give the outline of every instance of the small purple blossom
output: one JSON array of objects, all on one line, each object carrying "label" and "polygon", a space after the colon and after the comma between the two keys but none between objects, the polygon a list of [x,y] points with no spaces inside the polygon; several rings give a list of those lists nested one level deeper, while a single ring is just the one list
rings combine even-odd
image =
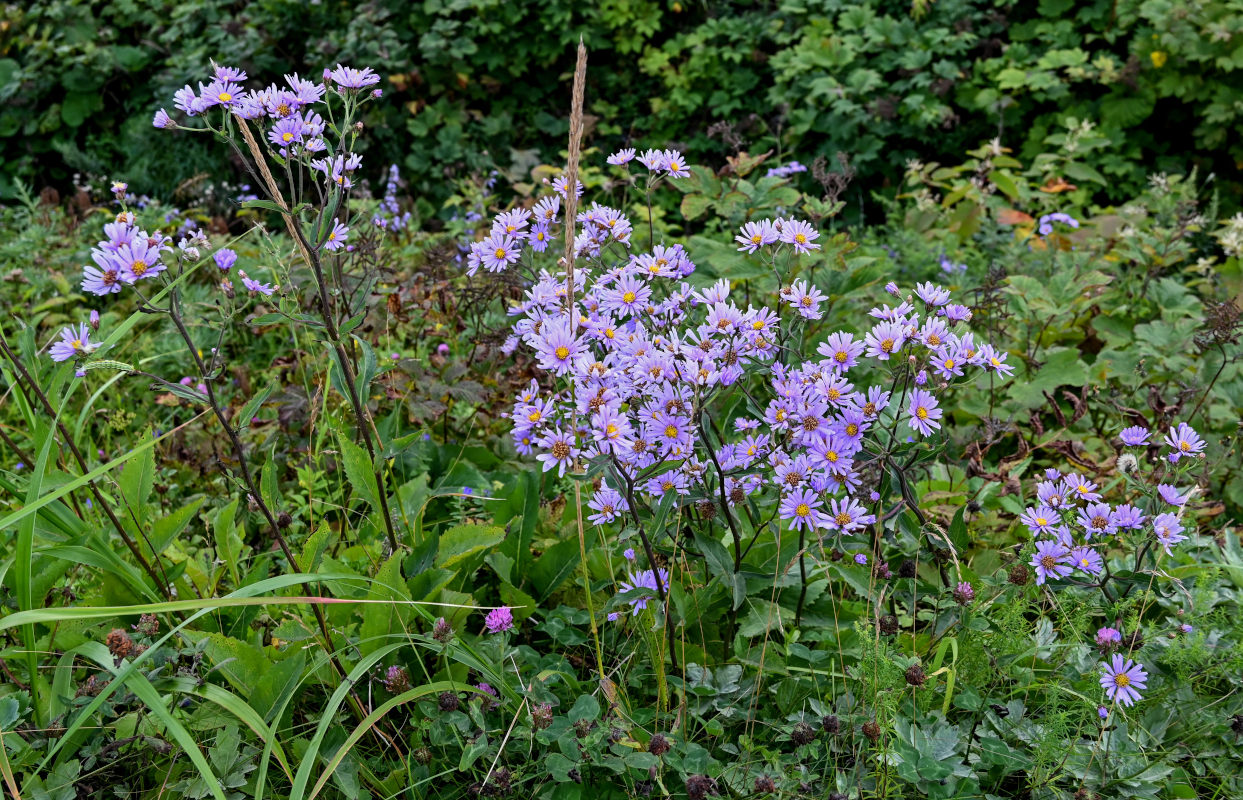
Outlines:
[{"label": "small purple blossom", "polygon": [[1102,675],[1099,681],[1109,699],[1129,707],[1142,698],[1138,690],[1145,689],[1148,675],[1139,663],[1126,659],[1120,654],[1114,654],[1110,662],[1100,664]]},{"label": "small purple blossom", "polygon": [[485,632],[492,634],[498,634],[509,630],[514,627],[514,621],[511,608],[507,606],[502,606],[492,610],[485,616]]}]

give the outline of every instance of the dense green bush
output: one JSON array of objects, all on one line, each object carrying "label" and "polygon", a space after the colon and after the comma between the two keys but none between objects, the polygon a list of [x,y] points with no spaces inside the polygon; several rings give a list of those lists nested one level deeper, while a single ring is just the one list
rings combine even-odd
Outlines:
[{"label": "dense green bush", "polygon": [[[127,178],[136,191],[164,195],[205,172],[220,177],[203,141],[177,138],[178,159],[156,159],[169,145],[149,124],[156,107],[209,56],[264,74],[316,71],[324,59],[373,64],[386,77],[385,88],[395,100],[369,116],[372,153],[402,166],[429,213],[448,192],[448,177],[508,166],[530,149],[551,160],[563,140],[572,46],[582,34],[590,50],[588,136],[607,148],[625,141],[680,144],[690,152],[723,154],[740,143],[753,152],[771,149],[804,161],[845,151],[869,188],[897,185],[906,159],[944,160],[995,134],[1027,159],[1044,150],[1068,117],[1094,120],[1108,144],[1069,179],[1092,183],[1100,197],[1120,201],[1138,191],[1151,168],[1185,172],[1195,164],[1216,175],[1227,206],[1237,206],[1243,147],[1236,135],[1243,95],[1239,8],[1229,2],[995,2],[944,0],[934,3],[815,1],[658,2],[654,0],[518,3],[497,0],[302,4],[268,0],[203,5],[165,0],[55,0],[11,6],[0,30],[0,196],[12,196],[14,175],[67,191],[75,174]],[[860,190],[846,213],[864,215],[876,210]]]}]

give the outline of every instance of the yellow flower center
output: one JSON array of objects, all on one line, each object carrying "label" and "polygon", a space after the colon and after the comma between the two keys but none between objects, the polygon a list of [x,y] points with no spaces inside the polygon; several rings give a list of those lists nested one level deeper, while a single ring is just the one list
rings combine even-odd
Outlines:
[{"label": "yellow flower center", "polygon": [[610,423],[606,427],[605,433],[608,438],[613,438],[617,435],[618,430],[615,424]]},{"label": "yellow flower center", "polygon": [[765,326],[764,320],[757,320],[752,323],[753,330],[763,330]]},{"label": "yellow flower center", "polygon": [[1043,517],[1037,517],[1035,520],[1038,526],[1047,526],[1048,522],[1047,518]]},{"label": "yellow flower center", "polygon": [[834,519],[836,523],[843,526],[849,524],[852,520],[851,516],[847,513],[843,512],[836,515]]},{"label": "yellow flower center", "polygon": [[670,438],[676,438],[678,434],[677,428],[673,425],[668,425],[665,430],[665,435]]},{"label": "yellow flower center", "polygon": [[1180,441],[1179,446],[1180,451],[1184,452],[1188,451],[1192,448],[1189,443],[1185,441]]},{"label": "yellow flower center", "polygon": [[131,270],[135,275],[142,276],[147,269],[147,264],[141,260],[137,260],[132,263]]},{"label": "yellow flower center", "polygon": [[534,409],[528,416],[528,420],[531,422],[537,422],[541,419],[542,415],[540,411]]},{"label": "yellow flower center", "polygon": [[232,95],[227,92],[220,92],[218,95],[218,99],[222,102],[228,102],[232,100]]},{"label": "yellow flower center", "polygon": [[561,346],[556,348],[555,353],[556,358],[562,360],[567,359],[569,354],[569,350],[566,346]]},{"label": "yellow flower center", "polygon": [[628,291],[623,294],[622,299],[624,303],[629,304],[634,302],[636,298],[636,294],[632,291]]},{"label": "yellow flower center", "polygon": [[506,250],[502,248],[497,248],[494,254],[497,259],[501,259],[505,258],[506,254]]},{"label": "yellow flower center", "polygon": [[839,459],[839,457],[836,451],[831,450],[826,452],[825,457],[829,462],[834,463]]},{"label": "yellow flower center", "polygon": [[794,238],[797,243],[801,244],[805,244],[807,240],[805,235],[801,233],[796,234]]},{"label": "yellow flower center", "polygon": [[928,410],[921,406],[916,408],[916,417],[922,420],[926,420],[928,417]]},{"label": "yellow flower center", "polygon": [[848,359],[848,354],[843,351],[837,351],[834,356],[834,360],[840,363],[845,363]]},{"label": "yellow flower center", "polygon": [[287,143],[293,139],[293,134],[289,132],[282,133],[282,140]]},{"label": "yellow flower center", "polygon": [[853,436],[857,434],[858,430],[858,424],[851,423],[846,426],[845,431],[849,436]]},{"label": "yellow flower center", "polygon": [[894,339],[888,338],[883,340],[880,344],[880,349],[885,353],[892,352],[895,344]]},{"label": "yellow flower center", "polygon": [[804,503],[800,503],[795,509],[795,513],[800,517],[805,517],[809,516],[811,510],[808,504]]},{"label": "yellow flower center", "polygon": [[761,244],[762,240],[762,236],[756,234],[751,237],[752,244]]},{"label": "yellow flower center", "polygon": [[83,349],[83,342],[79,339],[75,339],[71,344],[74,350],[79,350]]},{"label": "yellow flower center", "polygon": [[1115,676],[1114,681],[1118,687],[1125,687],[1131,684],[1131,680],[1128,674],[1124,673],[1120,673]]}]

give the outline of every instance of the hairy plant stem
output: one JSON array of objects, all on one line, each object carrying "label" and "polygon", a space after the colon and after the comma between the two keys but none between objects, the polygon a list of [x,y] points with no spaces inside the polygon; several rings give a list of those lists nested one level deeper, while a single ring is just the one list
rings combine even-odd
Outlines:
[{"label": "hairy plant stem", "polygon": [[245,139],[261,175],[262,184],[274,203],[278,206],[287,230],[314,276],[327,336],[335,352],[347,385],[343,389],[351,405],[357,428],[371,459],[386,533],[390,547],[394,552],[400,549],[388,501],[388,489],[382,466],[378,464],[376,444],[379,439],[378,430],[358,393],[355,367],[352,356],[343,343],[332,306],[327,283],[317,249],[311,246],[294,217],[266,163],[258,143],[245,121],[239,118],[239,129]]},{"label": "hairy plant stem", "polygon": [[[19,373],[26,387],[30,389],[38,399],[45,412],[55,421],[62,440],[69,449],[83,475],[89,474],[90,470],[82,454],[45,394],[30,374],[21,360],[11,348],[2,330],[0,330],[0,347],[9,361]],[[87,484],[97,504],[103,511],[118,534],[135,559],[163,594],[170,601],[174,599],[166,575],[160,574],[146,558],[133,538],[129,536],[110,504],[106,501],[93,481],[88,481]],[[158,560],[158,553],[154,555],[162,573],[163,567]]]}]

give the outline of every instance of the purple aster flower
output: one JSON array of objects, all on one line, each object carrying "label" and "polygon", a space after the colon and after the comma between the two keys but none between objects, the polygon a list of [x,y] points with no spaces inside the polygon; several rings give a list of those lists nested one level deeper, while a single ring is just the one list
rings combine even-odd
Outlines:
[{"label": "purple aster flower", "polygon": [[514,625],[514,621],[511,608],[507,606],[503,606],[492,610],[485,616],[485,632],[491,634],[498,634],[512,629]]},{"label": "purple aster flower", "polygon": [[269,132],[268,137],[271,142],[279,147],[284,148],[302,141],[304,122],[300,115],[295,114],[289,117],[279,119]]},{"label": "purple aster flower", "polygon": [[942,306],[948,303],[950,296],[950,292],[945,289],[930,282],[917,284],[916,289],[916,295],[926,303],[931,306]]},{"label": "purple aster flower", "polygon": [[266,296],[271,296],[274,292],[274,288],[270,285],[252,279],[246,276],[245,273],[239,272],[239,274],[245,287],[249,292],[262,294]]},{"label": "purple aster flower", "polygon": [[1124,445],[1131,446],[1145,446],[1149,444],[1150,431],[1146,428],[1142,426],[1131,426],[1122,430],[1119,436]]},{"label": "purple aster flower", "polygon": [[823,527],[829,530],[836,530],[845,533],[850,533],[876,521],[876,516],[867,513],[866,508],[853,498],[848,497],[843,499],[831,498],[830,503],[830,512],[826,517]]},{"label": "purple aster flower", "polygon": [[227,271],[233,267],[237,260],[237,256],[236,252],[228,248],[222,248],[214,254],[213,259],[217,266],[223,271]]},{"label": "purple aster flower", "polygon": [[1103,706],[1098,706],[1098,717],[1103,720],[1108,718],[1109,712],[1107,708]]},{"label": "purple aster flower", "polygon": [[1175,464],[1181,457],[1201,453],[1205,447],[1205,443],[1191,426],[1186,423],[1179,423],[1165,436],[1165,443],[1174,451],[1168,459]]},{"label": "purple aster flower", "polygon": [[737,250],[753,253],[762,246],[773,244],[780,238],[778,233],[771,220],[749,221],[742,226],[741,233],[735,236],[735,241],[742,245]]},{"label": "purple aster flower", "polygon": [[826,341],[817,348],[818,353],[830,360],[830,365],[832,369],[843,372],[858,364],[858,357],[863,354],[865,348],[862,342],[857,342],[851,334],[843,331],[839,331],[829,335]]},{"label": "purple aster flower", "polygon": [[598,525],[613,521],[628,507],[619,492],[607,486],[603,486],[595,492],[588,503],[588,507],[597,513],[588,517],[589,521]]},{"label": "purple aster flower", "polygon": [[202,110],[218,105],[228,107],[237,103],[242,93],[241,87],[237,83],[227,80],[213,80],[206,88],[200,87],[199,105]]},{"label": "purple aster flower", "polygon": [[662,168],[668,173],[671,178],[680,178],[689,177],[691,173],[687,167],[686,160],[680,152],[675,150],[665,150],[663,156],[663,161]]},{"label": "purple aster flower", "polygon": [[1184,623],[1184,624],[1179,625],[1179,630],[1183,635],[1190,634],[1195,629],[1189,624]]},{"label": "purple aster flower", "polygon": [[660,593],[658,587],[668,587],[669,572],[661,567],[658,571],[659,577],[651,569],[638,572],[631,572],[627,574],[627,580],[619,582],[619,594],[623,594],[640,589],[647,589],[651,594],[645,594],[627,601],[632,608],[632,616],[637,615],[647,607],[648,602]]},{"label": "purple aster flower", "polygon": [[518,241],[513,237],[505,233],[495,232],[483,244],[481,249],[482,257],[482,266],[489,272],[502,272],[511,264],[517,261],[520,255],[520,246]]},{"label": "purple aster flower", "polygon": [[348,238],[349,228],[340,222],[336,222],[333,229],[328,235],[323,245],[324,249],[331,251],[336,251],[344,247]]},{"label": "purple aster flower", "polygon": [[1125,504],[1115,509],[1113,513],[1113,521],[1118,529],[1128,529],[1132,530],[1142,528],[1146,518],[1145,514],[1139,509],[1130,504]]},{"label": "purple aster flower", "polygon": [[813,243],[819,237],[819,233],[805,220],[781,220],[779,237],[781,241],[792,245],[796,253],[801,254],[820,249],[820,245]]},{"label": "purple aster flower", "polygon": [[1002,351],[998,351],[990,345],[982,345],[980,352],[983,366],[996,372],[1002,377],[1008,377],[1014,373],[1014,368],[1010,365],[1005,363],[1008,354]]},{"label": "purple aster flower", "polygon": [[1055,510],[1045,505],[1033,508],[1029,506],[1019,519],[1029,530],[1034,535],[1049,534],[1060,521],[1060,517]]},{"label": "purple aster flower", "polygon": [[1069,548],[1057,541],[1038,541],[1030,563],[1035,568],[1037,577],[1036,584],[1041,586],[1049,579],[1059,579],[1073,572],[1073,565]]},{"label": "purple aster flower", "polygon": [[1102,675],[1100,681],[1109,699],[1129,707],[1142,698],[1138,690],[1146,689],[1146,680],[1148,676],[1140,664],[1124,657],[1120,654],[1114,654],[1110,663],[1101,662]]},{"label": "purple aster flower", "polygon": [[543,471],[546,472],[556,468],[559,476],[563,476],[567,467],[572,465],[578,454],[578,450],[575,446],[573,436],[558,430],[552,430],[535,442],[547,451],[537,455],[536,459],[543,463]]},{"label": "purple aster flower", "polygon": [[155,114],[153,120],[153,127],[160,129],[166,129],[175,125],[173,121],[165,109],[161,108]]},{"label": "purple aster flower", "polygon": [[856,564],[863,566],[867,565],[868,561],[867,556],[863,553],[856,553],[853,558]]},{"label": "purple aster flower", "polygon": [[340,87],[346,89],[359,89],[376,84],[380,81],[380,76],[370,68],[358,69],[347,67],[338,64],[335,70],[328,73],[328,77]]},{"label": "purple aster flower", "polygon": [[1075,568],[1081,570],[1090,575],[1098,575],[1103,569],[1103,558],[1095,549],[1085,546],[1072,549],[1071,554],[1071,558],[1074,563]]},{"label": "purple aster flower", "polygon": [[943,412],[938,406],[938,402],[933,395],[922,389],[915,389],[912,393],[908,412],[909,416],[908,424],[911,429],[925,436],[931,435],[933,429],[941,429],[941,424],[937,421],[942,418]]},{"label": "purple aster flower", "polygon": [[1054,230],[1053,223],[1058,222],[1065,224],[1072,228],[1079,228],[1079,221],[1062,212],[1056,212],[1040,217],[1038,224],[1038,232],[1040,236],[1045,237],[1049,236]]},{"label": "purple aster flower", "polygon": [[820,304],[825,300],[825,296],[810,282],[797,280],[790,286],[788,295],[783,292],[789,305],[797,310],[801,317],[812,320],[821,319]]},{"label": "purple aster flower", "polygon": [[540,332],[535,340],[534,345],[538,355],[538,363],[541,368],[550,371],[559,376],[569,372],[578,356],[583,352],[584,342],[571,331],[569,320],[562,318],[554,320],[545,320]]},{"label": "purple aster flower", "polygon": [[1176,487],[1168,484],[1161,484],[1157,487],[1160,497],[1167,503],[1174,506],[1181,506],[1185,504],[1187,498],[1181,495]]},{"label": "purple aster flower", "polygon": [[49,355],[54,362],[62,362],[72,358],[85,355],[93,351],[96,346],[90,342],[87,324],[80,324],[76,327],[65,327],[60,333],[60,340],[52,344],[49,349]]},{"label": "purple aster flower", "polygon": [[1090,539],[1095,535],[1111,535],[1117,532],[1117,525],[1113,516],[1113,510],[1107,503],[1091,503],[1078,511],[1077,522],[1086,530],[1086,538]]},{"label": "purple aster flower", "polygon": [[624,148],[606,158],[609,165],[622,166],[627,164],[634,159],[636,152],[634,148]]},{"label": "purple aster flower", "polygon": [[627,560],[632,561],[636,561],[636,551],[632,548],[626,548],[623,553],[623,555]]},{"label": "purple aster flower", "polygon": [[610,612],[607,616],[607,620],[610,622],[617,622],[620,618],[620,614],[617,612]]},{"label": "purple aster flower", "polygon": [[1164,548],[1167,555],[1172,555],[1171,547],[1189,538],[1181,533],[1185,530],[1176,515],[1168,513],[1163,513],[1156,516],[1153,522],[1154,531],[1158,541]]},{"label": "purple aster flower", "polygon": [[1101,500],[1101,495],[1097,490],[1098,486],[1077,473],[1072,473],[1064,479],[1067,496],[1076,500],[1090,502]]},{"label": "purple aster flower", "polygon": [[1103,654],[1109,652],[1121,645],[1122,639],[1121,631],[1111,627],[1101,627],[1096,634],[1096,644]]},{"label": "purple aster flower", "polygon": [[879,323],[865,335],[864,343],[866,347],[866,355],[886,362],[893,355],[900,352],[906,340],[906,328],[901,324],[887,321]]},{"label": "purple aster flower", "polygon": [[823,525],[825,521],[821,511],[822,503],[815,492],[803,489],[797,489],[781,500],[779,507],[779,515],[784,520],[789,520],[789,530],[813,530]]}]

